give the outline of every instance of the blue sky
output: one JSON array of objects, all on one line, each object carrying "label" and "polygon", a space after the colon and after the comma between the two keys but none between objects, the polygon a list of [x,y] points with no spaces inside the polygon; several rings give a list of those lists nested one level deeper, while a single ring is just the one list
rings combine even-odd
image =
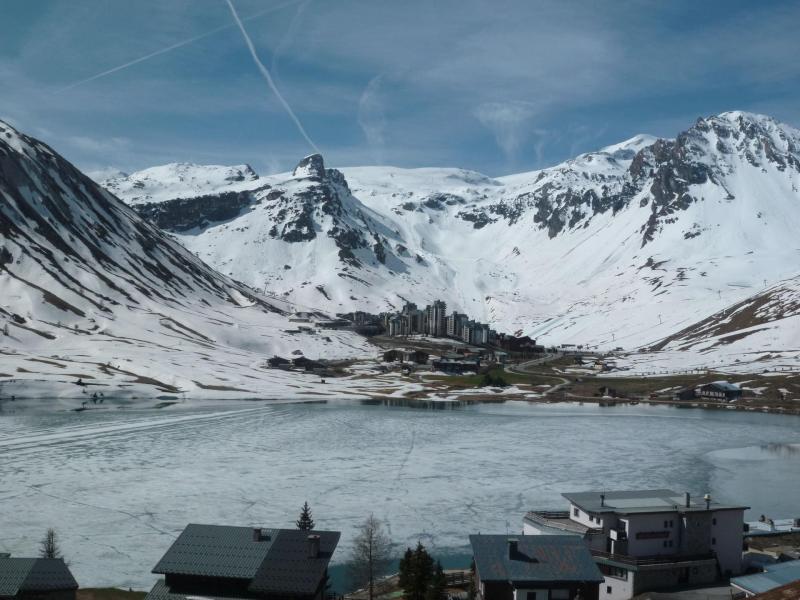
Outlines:
[{"label": "blue sky", "polygon": [[[261,59],[329,165],[459,166],[497,175],[534,169],[643,133],[672,137],[700,116],[736,109],[765,113],[800,127],[800,2],[579,0],[406,0],[233,0]],[[47,142],[83,169],[119,168],[128,171],[173,161],[226,164],[248,163],[262,173],[287,170],[311,150],[258,71],[224,0],[5,0],[0,21],[0,118]],[[94,80],[89,78],[199,36],[205,36]]]}]

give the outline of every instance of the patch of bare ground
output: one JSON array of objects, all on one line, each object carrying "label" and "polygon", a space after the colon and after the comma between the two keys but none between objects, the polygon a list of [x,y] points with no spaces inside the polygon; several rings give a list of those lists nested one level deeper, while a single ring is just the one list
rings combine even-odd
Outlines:
[{"label": "patch of bare ground", "polygon": [[193,380],[193,384],[194,383],[201,389],[216,391],[245,392],[243,393],[257,393],[250,390],[242,389],[229,386],[209,385],[203,384],[197,381]]},{"label": "patch of bare ground", "polygon": [[66,365],[52,361],[44,359],[36,358],[28,358],[25,360],[32,362],[36,362],[51,365],[60,368],[66,368]]},{"label": "patch of bare ground", "polygon": [[102,363],[97,363],[98,369],[107,375],[112,376],[116,373],[124,374],[132,378],[129,383],[135,383],[152,386],[161,391],[173,393],[180,393],[181,389],[174,386],[160,381],[150,377],[141,375]]},{"label": "patch of bare ground", "polygon": [[762,330],[764,328],[742,331],[761,325],[765,325],[800,313],[800,302],[791,297],[785,300],[780,297],[784,294],[789,294],[793,292],[786,288],[777,288],[746,299],[712,315],[666,338],[653,346],[651,350],[661,350],[672,342],[683,342],[682,347],[687,347],[710,337],[723,336],[716,344],[727,344]]}]

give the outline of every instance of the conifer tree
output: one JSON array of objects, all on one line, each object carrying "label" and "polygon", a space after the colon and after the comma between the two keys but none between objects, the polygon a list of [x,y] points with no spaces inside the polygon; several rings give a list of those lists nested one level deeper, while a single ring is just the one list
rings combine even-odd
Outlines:
[{"label": "conifer tree", "polygon": [[295,522],[298,529],[308,531],[313,530],[315,525],[307,500],[302,507],[299,519]]},{"label": "conifer tree", "polygon": [[431,577],[430,583],[427,590],[426,596],[426,600],[447,600],[447,582],[441,563],[437,561]]}]

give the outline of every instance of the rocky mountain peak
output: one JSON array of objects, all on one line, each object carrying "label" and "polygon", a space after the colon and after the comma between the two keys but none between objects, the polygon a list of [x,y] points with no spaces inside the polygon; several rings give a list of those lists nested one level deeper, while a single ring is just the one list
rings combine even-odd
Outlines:
[{"label": "rocky mountain peak", "polygon": [[322,155],[317,153],[307,156],[300,161],[293,171],[293,176],[297,178],[309,178],[322,180],[325,176],[325,168]]}]

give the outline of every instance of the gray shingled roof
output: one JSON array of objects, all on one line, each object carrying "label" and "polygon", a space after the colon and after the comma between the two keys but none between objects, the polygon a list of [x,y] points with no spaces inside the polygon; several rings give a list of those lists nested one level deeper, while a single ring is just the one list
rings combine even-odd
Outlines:
[{"label": "gray shingled roof", "polygon": [[[249,580],[249,590],[253,592],[303,596],[314,594],[323,577],[340,537],[340,532],[322,531],[307,531],[283,529],[263,529],[264,540],[254,541],[253,528],[189,524],[154,568],[152,573],[213,577]],[[320,550],[317,558],[308,558],[309,534],[320,536]],[[174,593],[169,589],[156,587],[151,592],[152,600],[164,594],[175,596],[171,600],[181,600],[181,593]],[[165,597],[160,600],[170,600]]]},{"label": "gray shingled roof", "polygon": [[152,572],[158,574],[174,574],[229,578],[234,579],[253,579],[275,540],[276,530],[262,530],[263,534],[261,541],[254,541],[253,528],[194,524],[189,524],[154,568]]},{"label": "gray shingled roof", "polygon": [[[501,581],[519,584],[530,582],[602,582],[603,578],[584,541],[579,536],[539,535],[514,536],[502,535],[471,535],[470,539],[478,575],[482,581]],[[513,554],[513,558],[509,556],[509,539],[517,540],[518,551]]]},{"label": "gray shingled roof", "polygon": [[[324,531],[279,530],[277,537],[269,553],[250,586],[250,591],[265,593],[295,595],[314,595],[340,538],[340,532]],[[320,552],[317,558],[308,558],[308,537],[309,533],[320,536]]]},{"label": "gray shingled roof", "polygon": [[[694,497],[688,509],[685,505],[684,495],[668,489],[617,491],[594,491],[567,493],[561,494],[565,499],[589,513],[608,513],[627,514],[664,512],[674,510],[681,512],[689,512],[706,511],[706,503],[700,498],[698,502]],[[750,507],[740,506],[724,505],[711,501],[710,510],[746,509]],[[602,494],[605,500],[600,500]]]},{"label": "gray shingled roof", "polygon": [[15,558],[0,558],[0,596],[14,597],[20,592],[35,591],[68,590],[78,589],[78,585],[68,568],[62,559],[26,558]]}]

